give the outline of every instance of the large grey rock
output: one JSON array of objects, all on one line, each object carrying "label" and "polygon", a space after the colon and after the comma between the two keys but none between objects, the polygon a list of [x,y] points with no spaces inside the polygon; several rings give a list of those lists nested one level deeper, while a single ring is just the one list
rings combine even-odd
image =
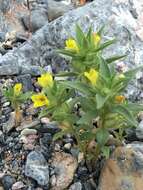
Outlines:
[{"label": "large grey rock", "polygon": [[72,4],[68,3],[70,4],[65,4],[64,1],[58,1],[60,2],[53,0],[48,0],[48,19],[51,21],[61,16],[65,13],[69,11],[69,10],[73,8]]},{"label": "large grey rock", "polygon": [[[86,30],[92,23],[95,30],[100,27],[104,24],[106,24],[106,31],[104,37],[105,40],[110,39],[115,36],[119,42],[110,48],[109,47],[108,55],[113,54],[129,54],[124,63],[130,67],[131,66],[138,65],[142,64],[143,54],[143,42],[142,15],[143,17],[142,10],[143,10],[142,6],[143,2],[141,1],[133,0],[132,2],[127,0],[101,0],[95,0],[95,1],[80,8],[71,11],[67,13],[63,16],[57,19],[52,22],[47,24],[36,33],[26,44],[22,45],[19,49],[13,50],[5,55],[0,60],[0,66],[7,65],[11,66],[11,63],[7,61],[10,56],[11,62],[15,62],[16,66],[17,74],[24,71],[24,73],[31,73],[31,69],[28,70],[29,66],[31,68],[38,65],[43,67],[49,64],[55,65],[58,59],[56,54],[52,50],[55,48],[64,47],[64,41],[70,34],[74,34],[75,28],[75,24],[78,23]],[[33,74],[37,75],[37,72]],[[9,72],[7,73],[4,74],[9,74]],[[134,89],[135,91],[138,89]]]},{"label": "large grey rock", "polygon": [[49,167],[47,162],[44,157],[40,152],[36,151],[33,151],[29,153],[27,157],[25,169],[25,175],[32,178],[37,181],[38,184],[44,186],[48,186],[49,182]]},{"label": "large grey rock", "polygon": [[40,9],[42,8],[34,10],[31,11],[31,15],[25,15],[22,20],[23,20],[24,25],[26,29],[32,32],[35,32],[36,31],[46,24],[47,21],[48,23],[48,18],[47,11],[44,9]]},{"label": "large grey rock", "polygon": [[138,143],[129,144],[123,147],[117,147],[111,156],[105,163],[103,169],[102,167],[99,183],[97,190],[142,190],[143,184],[142,178],[143,176],[143,143],[137,142]]}]

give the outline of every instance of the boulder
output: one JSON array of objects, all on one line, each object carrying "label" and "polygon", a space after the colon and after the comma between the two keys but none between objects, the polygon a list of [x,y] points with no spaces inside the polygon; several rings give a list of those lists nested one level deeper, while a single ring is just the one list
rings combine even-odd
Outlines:
[{"label": "boulder", "polygon": [[98,190],[142,190],[143,184],[143,150],[143,143],[129,144],[124,147],[119,147],[115,150],[110,159],[107,160],[101,172],[100,180]]}]

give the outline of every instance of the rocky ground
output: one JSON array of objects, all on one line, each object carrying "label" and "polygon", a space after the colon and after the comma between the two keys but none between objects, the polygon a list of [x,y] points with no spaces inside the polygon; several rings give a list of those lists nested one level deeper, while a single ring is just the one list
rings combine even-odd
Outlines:
[{"label": "rocky ground", "polygon": [[[126,54],[128,55],[124,63],[128,67],[132,67],[142,64],[143,52],[143,26],[142,22],[143,14],[143,2],[140,0],[96,0],[90,3],[88,2],[80,8],[77,1],[69,2],[71,1],[47,0],[0,0],[0,190],[66,190],[143,190],[143,143],[143,114],[140,114],[139,125],[137,129],[127,131],[127,138],[123,147],[117,148],[109,160],[100,159],[94,169],[83,159],[83,156],[75,146],[75,140],[70,134],[66,136],[61,140],[53,142],[53,136],[60,128],[53,122],[49,122],[48,118],[38,119],[38,110],[33,109],[31,102],[27,102],[22,108],[23,112],[23,123],[18,127],[14,128],[14,114],[9,102],[3,97],[1,89],[12,85],[16,82],[22,82],[25,92],[31,90],[38,92],[39,89],[36,83],[36,77],[40,75],[41,68],[48,71],[56,72],[67,69],[68,65],[67,61],[56,53],[55,49],[63,47],[64,41],[71,32],[74,36],[74,28],[76,22],[80,23],[85,32],[91,23],[94,25],[95,30],[100,26],[106,23],[106,31],[103,39],[109,39],[116,35],[118,43],[109,50],[108,54]],[[135,101],[142,101],[143,97],[143,73],[141,72],[136,76],[136,80],[129,87],[127,91],[127,97]],[[116,67],[121,67],[123,63],[119,62]]]}]

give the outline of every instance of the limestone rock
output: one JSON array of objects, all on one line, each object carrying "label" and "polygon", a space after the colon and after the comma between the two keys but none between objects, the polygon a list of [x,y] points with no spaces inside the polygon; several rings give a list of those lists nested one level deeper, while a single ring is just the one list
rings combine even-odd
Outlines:
[{"label": "limestone rock", "polygon": [[77,163],[76,159],[69,154],[61,152],[56,152],[53,157],[52,161],[52,165],[54,168],[56,174],[54,182],[52,185],[52,189],[50,190],[61,190],[65,189],[69,186],[73,179],[74,174],[77,168]]},{"label": "limestone rock", "polygon": [[[36,75],[40,74],[40,66],[44,68],[44,67],[48,65],[52,65],[52,68],[56,68],[58,65],[62,70],[65,65],[65,60],[56,54],[53,49],[57,48],[64,47],[64,42],[69,36],[69,34],[74,35],[75,33],[75,23],[79,23],[85,31],[92,23],[95,30],[100,27],[104,24],[106,25],[106,31],[103,39],[106,40],[112,39],[115,36],[119,42],[115,45],[113,45],[105,55],[118,54],[126,54],[128,55],[124,62],[129,67],[137,66],[142,64],[143,54],[143,41],[141,33],[142,33],[142,14],[143,10],[142,1],[133,0],[132,2],[127,0],[96,0],[91,3],[87,4],[84,6],[68,12],[61,17],[47,24],[35,33],[31,40],[30,40],[19,48],[13,50],[9,52],[5,55],[1,57],[0,62],[0,75],[13,75],[22,73],[23,74],[30,73],[28,74]],[[136,98],[140,97],[141,92],[135,83],[133,88],[132,86],[128,91],[129,96]],[[7,67],[6,71],[3,67]]]},{"label": "limestone rock", "polygon": [[138,144],[133,143],[135,144],[131,144],[124,146],[126,147],[119,147],[115,150],[110,159],[107,160],[104,167],[103,167],[100,178],[100,182],[99,185],[98,190],[142,190],[143,184],[143,150],[143,143],[136,143]]}]

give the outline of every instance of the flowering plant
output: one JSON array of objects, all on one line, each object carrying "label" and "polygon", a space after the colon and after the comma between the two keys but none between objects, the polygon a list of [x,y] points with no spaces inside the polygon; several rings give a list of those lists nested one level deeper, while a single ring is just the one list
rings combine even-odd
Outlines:
[{"label": "flowering plant", "polygon": [[22,90],[22,85],[21,83],[17,83],[12,87],[8,88],[8,89],[3,91],[3,93],[7,99],[9,101],[10,101],[12,107],[15,111],[15,125],[18,126],[20,124],[21,120],[21,113],[20,108],[21,104],[25,102],[29,97],[30,99],[31,93],[32,92],[23,93]]},{"label": "flowering plant", "polygon": [[[62,137],[65,134],[71,133],[75,137],[77,145],[82,153],[83,152],[86,158],[91,159],[97,159],[100,152],[103,156],[108,157],[110,152],[109,141],[112,135],[113,140],[118,144],[124,139],[125,129],[129,127],[136,127],[138,124],[136,120],[137,112],[143,109],[143,105],[130,103],[124,95],[124,92],[128,84],[135,74],[140,68],[138,68],[122,73],[118,73],[115,69],[114,61],[122,58],[125,56],[115,56],[107,58],[104,58],[103,54],[103,50],[114,42],[116,40],[113,40],[102,43],[101,30],[94,34],[91,27],[86,35],[78,25],[76,28],[76,38],[71,38],[66,41],[65,49],[58,51],[62,54],[71,57],[70,72],[60,73],[57,76],[69,76],[71,77],[69,81],[61,79],[57,81],[53,79],[52,75],[48,73],[42,74],[40,78],[38,78],[38,82],[42,89],[40,94],[31,96],[35,107],[45,106],[40,116],[47,114],[52,120],[55,120],[60,123],[61,131],[56,134],[54,138],[55,140]],[[90,145],[94,143],[94,147]]]}]

